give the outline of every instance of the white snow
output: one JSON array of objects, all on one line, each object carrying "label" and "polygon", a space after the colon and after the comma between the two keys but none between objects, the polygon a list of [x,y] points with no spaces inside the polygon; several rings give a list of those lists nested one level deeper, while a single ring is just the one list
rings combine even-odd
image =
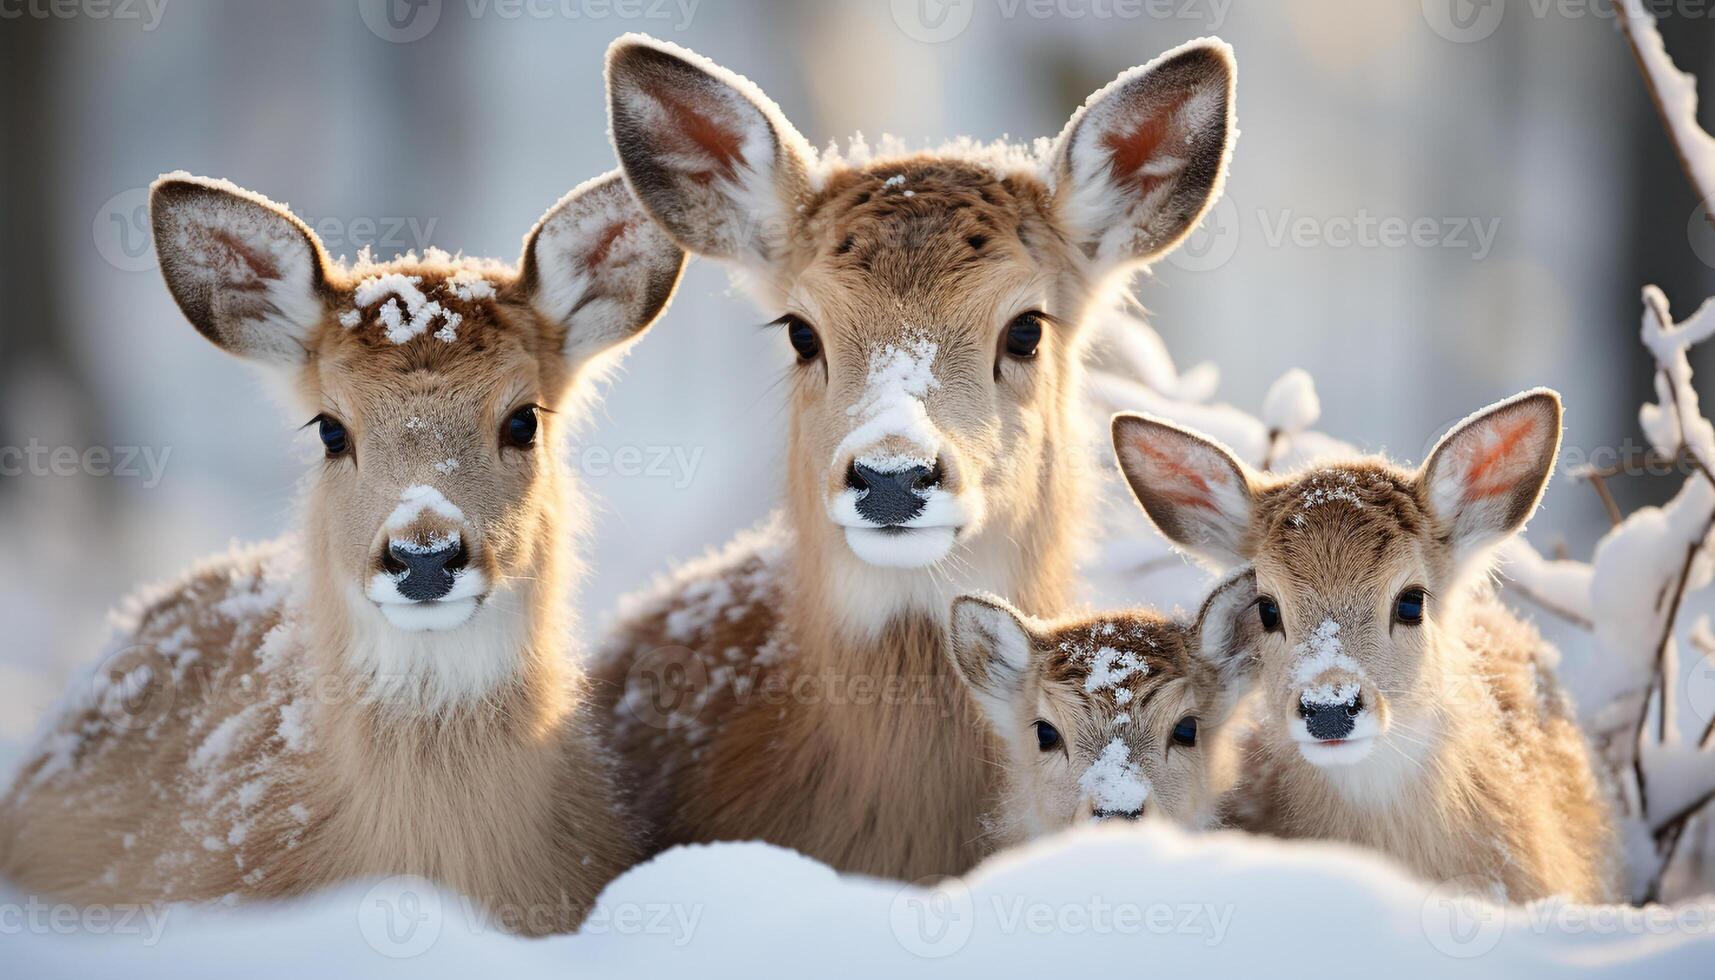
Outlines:
[{"label": "white snow", "polygon": [[1265,396],[1261,412],[1261,420],[1270,431],[1291,435],[1296,435],[1308,428],[1319,418],[1321,409],[1312,378],[1304,369],[1294,368],[1285,373],[1273,383]]},{"label": "white snow", "polygon": [[1121,737],[1115,736],[1104,748],[1098,758],[1079,777],[1079,789],[1090,797],[1096,809],[1123,812],[1134,812],[1142,808],[1151,790],[1150,782],[1137,765],[1129,759],[1129,748]]},{"label": "white snow", "polygon": [[424,512],[433,513],[453,522],[462,524],[465,519],[462,510],[452,503],[436,488],[426,485],[414,485],[402,491],[399,503],[389,517],[385,525],[390,530],[404,529],[417,520]]},{"label": "white snow", "polygon": [[875,461],[884,465],[932,465],[939,438],[923,400],[941,385],[932,368],[939,347],[906,324],[900,344],[889,343],[872,352],[865,389],[857,402],[847,408],[847,415],[861,420],[834,449],[835,462],[875,446],[891,436],[902,439],[925,455],[902,458],[897,453]]},{"label": "white snow", "polygon": [[1086,693],[1092,693],[1103,689],[1114,688],[1135,674],[1142,673],[1147,674],[1147,665],[1131,651],[1120,651],[1110,647],[1101,647],[1094,653],[1084,686]]},{"label": "white snow", "polygon": [[1660,102],[1665,122],[1675,143],[1682,151],[1700,199],[1706,200],[1715,195],[1715,140],[1697,122],[1698,99],[1695,76],[1679,69],[1673,62],[1657,29],[1655,18],[1648,11],[1653,5],[1627,0],[1623,5],[1628,28],[1634,39],[1640,62]]},{"label": "white snow", "polygon": [[442,324],[435,337],[449,343],[455,340],[457,328],[462,321],[462,315],[444,308],[440,302],[428,299],[420,287],[422,276],[393,272],[387,272],[363,278],[354,290],[354,301],[359,309],[348,310],[339,317],[341,324],[351,329],[362,322],[362,310],[388,297],[375,314],[388,340],[396,344],[404,344],[426,332],[438,318]]},{"label": "white snow", "polygon": [[1359,664],[1343,651],[1343,645],[1339,638],[1340,626],[1338,622],[1330,618],[1324,620],[1305,639],[1292,648],[1293,663],[1292,680],[1303,688],[1303,696],[1316,704],[1343,703],[1357,693],[1357,684],[1349,680],[1343,681],[1337,686],[1328,681],[1312,689],[1312,684],[1328,672],[1339,670],[1360,678],[1364,675]]}]

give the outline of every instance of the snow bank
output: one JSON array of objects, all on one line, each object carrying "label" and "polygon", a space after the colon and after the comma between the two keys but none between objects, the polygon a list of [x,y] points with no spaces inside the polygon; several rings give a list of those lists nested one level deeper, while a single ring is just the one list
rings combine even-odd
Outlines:
[{"label": "snow bank", "polygon": [[[154,933],[137,921],[127,934],[90,935],[98,928],[18,929],[19,914],[0,920],[9,975],[20,976],[302,977],[306,976],[527,977],[985,976],[1079,975],[1319,976],[1386,968],[1389,980],[1460,973],[1467,977],[1705,975],[1715,956],[1715,906],[1657,907],[1653,913],[1546,903],[1506,912],[1449,886],[1429,888],[1365,853],[1332,845],[1267,843],[1233,833],[1191,836],[1168,826],[1106,826],[1081,830],[994,858],[966,879],[913,885],[838,875],[814,861],[765,844],[729,844],[676,849],[626,874],[608,889],[584,934],[545,940],[516,940],[471,914],[459,897],[394,879],[356,884],[304,900],[267,907],[168,910]],[[21,899],[0,892],[0,908],[18,909]]]}]

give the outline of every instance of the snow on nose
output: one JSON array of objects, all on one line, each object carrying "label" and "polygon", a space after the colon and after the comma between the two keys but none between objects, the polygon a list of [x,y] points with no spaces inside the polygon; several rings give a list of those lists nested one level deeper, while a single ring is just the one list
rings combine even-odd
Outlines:
[{"label": "snow on nose", "polygon": [[1100,755],[1079,778],[1079,788],[1091,801],[1092,808],[1099,812],[1127,814],[1140,812],[1152,789],[1150,781],[1130,758],[1128,745],[1116,735],[1104,748]]}]

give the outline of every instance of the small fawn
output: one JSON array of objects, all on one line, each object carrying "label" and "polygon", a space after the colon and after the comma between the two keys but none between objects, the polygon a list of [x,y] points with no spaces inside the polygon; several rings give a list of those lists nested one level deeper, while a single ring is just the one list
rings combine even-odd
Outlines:
[{"label": "small fawn", "polygon": [[1004,748],[1001,805],[987,820],[990,842],[999,849],[1087,820],[1164,818],[1193,829],[1212,824],[1221,788],[1230,783],[1232,768],[1225,728],[1241,689],[1259,628],[1251,609],[1255,601],[1254,576],[1244,571],[1215,588],[1192,623],[1178,622],[1143,609],[1056,621],[1035,620],[995,597],[967,596],[954,602],[949,653]]},{"label": "small fawn", "polygon": [[789,428],[779,466],[757,460],[758,490],[783,494],[781,517],[624,608],[597,669],[652,845],[755,838],[794,848],[842,870],[909,879],[967,869],[980,857],[981,817],[995,802],[991,739],[944,652],[950,603],[972,590],[1006,595],[1034,614],[1060,612],[1075,577],[1075,549],[1086,516],[1081,381],[1091,319],[1117,302],[1132,272],[1176,248],[1218,195],[1233,138],[1231,51],[1219,41],[1197,40],[1123,75],[1093,96],[1041,150],[963,143],[930,152],[881,156],[818,154],[753,84],[678,46],[629,35],[609,48],[607,71],[612,136],[626,177],[645,207],[687,251],[716,258],[740,273],[791,345]]},{"label": "small fawn", "polygon": [[167,285],[192,325],[221,349],[280,370],[318,429],[326,457],[311,475],[295,537],[206,563],[178,584],[140,599],[108,658],[69,701],[0,807],[1,872],[21,887],[81,902],[195,901],[290,895],[350,876],[421,873],[486,905],[502,927],[529,934],[575,928],[602,886],[632,862],[637,845],[617,802],[612,765],[591,734],[583,677],[576,663],[569,589],[581,570],[569,547],[584,519],[552,409],[575,411],[599,362],[638,337],[667,306],[685,257],[640,211],[617,173],[590,181],[561,200],[528,234],[520,267],[431,253],[352,267],[330,260],[312,231],[282,207],[224,181],[169,174],[152,187],[153,233]]},{"label": "small fawn", "polygon": [[1551,474],[1560,441],[1562,409],[1557,394],[1538,388],[1492,406],[1454,426],[1415,473],[1378,459],[1341,460],[1288,477],[1254,473],[1216,442],[1165,422],[1132,414],[1115,417],[1112,430],[1119,464],[1142,506],[1160,530],[1183,549],[1218,567],[1250,561],[1256,575],[1259,679],[1254,729],[1247,739],[1246,776],[1233,792],[1232,817],[1241,826],[1282,836],[1337,839],[1374,847],[1435,882],[1471,876],[1518,902],[1558,893],[1584,902],[1609,899],[1618,887],[1612,812],[1570,705],[1554,674],[1557,653],[1498,601],[1486,579],[1493,550],[1531,517]]}]

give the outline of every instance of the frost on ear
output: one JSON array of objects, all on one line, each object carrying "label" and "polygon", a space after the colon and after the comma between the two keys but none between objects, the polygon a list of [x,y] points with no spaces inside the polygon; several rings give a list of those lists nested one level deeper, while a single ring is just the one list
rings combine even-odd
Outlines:
[{"label": "frost on ear", "polygon": [[580,185],[549,210],[526,237],[519,284],[540,316],[565,330],[561,348],[569,359],[580,364],[641,334],[665,310],[684,266],[684,254],[638,205],[617,170]]},{"label": "frost on ear", "polygon": [[301,364],[311,334],[326,314],[326,258],[312,231],[282,206],[223,180],[197,177],[181,172],[162,176],[151,188],[151,222],[155,246],[167,285],[179,307],[199,332],[229,353],[265,362]]},{"label": "frost on ear", "polygon": [[1541,387],[1490,406],[1456,425],[1433,449],[1420,476],[1434,514],[1443,522],[1453,542],[1456,564],[1463,564],[1469,557],[1523,527],[1534,512],[1552,473],[1560,442],[1562,410],[1559,394]]},{"label": "frost on ear", "polygon": [[1215,669],[1221,687],[1220,700],[1228,705],[1237,698],[1242,681],[1253,674],[1257,666],[1255,646],[1263,631],[1255,609],[1258,595],[1254,570],[1247,567],[1219,583],[1204,602],[1197,617],[1197,655]]},{"label": "frost on ear", "polygon": [[960,674],[985,712],[998,722],[1010,712],[1012,698],[1021,688],[1029,670],[1034,643],[1023,614],[1002,599],[988,595],[966,595],[954,601],[951,616],[951,655]]},{"label": "frost on ear", "polygon": [[1057,211],[1085,252],[1104,266],[1155,260],[1174,248],[1189,234],[1219,195],[1235,134],[1233,108],[1235,67],[1230,46],[1217,39],[1198,39],[1166,53],[1146,65],[1129,70],[1090,97],[1072,117],[1057,140],[1050,162]]},{"label": "frost on ear", "polygon": [[651,214],[689,251],[767,266],[784,251],[796,205],[808,189],[806,162],[814,157],[808,145],[783,117],[777,106],[752,83],[679,46],[635,34],[623,36],[609,48],[606,67],[611,134],[626,177]]},{"label": "frost on ear", "polygon": [[1118,464],[1141,506],[1158,529],[1174,544],[1217,568],[1229,568],[1250,558],[1245,541],[1249,525],[1253,495],[1245,468],[1227,449],[1210,439],[1164,421],[1137,414],[1119,414],[1112,420],[1112,436]]}]

